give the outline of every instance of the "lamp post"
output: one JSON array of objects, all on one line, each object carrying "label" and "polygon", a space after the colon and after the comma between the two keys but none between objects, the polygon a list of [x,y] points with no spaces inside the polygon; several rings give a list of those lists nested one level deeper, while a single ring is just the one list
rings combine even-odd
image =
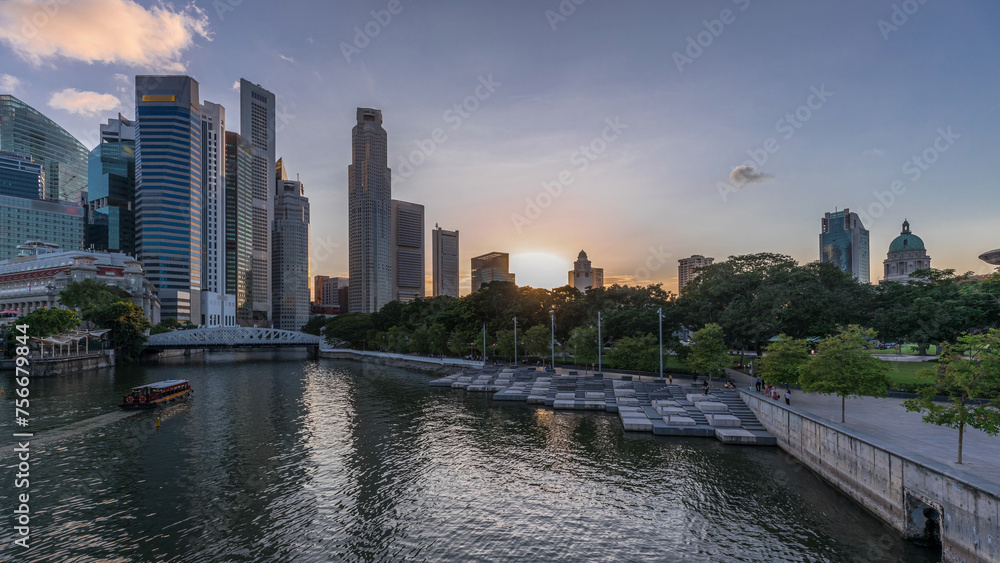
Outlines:
[{"label": "lamp post", "polygon": [[658,309],[659,337],[659,378],[662,379],[663,377],[663,348],[662,311],[662,307]]},{"label": "lamp post", "polygon": [[485,368],[486,364],[486,326],[484,322],[483,327],[483,365]]},{"label": "lamp post", "polygon": [[517,321],[516,316],[513,318],[514,326],[514,364],[517,365]]},{"label": "lamp post", "polygon": [[555,370],[554,355],[554,314],[555,310],[554,307],[550,309],[551,325],[551,361],[552,369]]},{"label": "lamp post", "polygon": [[602,373],[602,363],[603,342],[601,336],[601,313],[599,310],[598,315],[598,365],[598,373]]}]

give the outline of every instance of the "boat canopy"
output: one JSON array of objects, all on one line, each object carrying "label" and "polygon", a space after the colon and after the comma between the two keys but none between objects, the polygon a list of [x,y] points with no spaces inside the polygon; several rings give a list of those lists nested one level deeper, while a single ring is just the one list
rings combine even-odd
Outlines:
[{"label": "boat canopy", "polygon": [[188,380],[169,380],[135,387],[131,390],[136,391],[146,389],[162,389],[172,387],[183,384],[188,383]]}]

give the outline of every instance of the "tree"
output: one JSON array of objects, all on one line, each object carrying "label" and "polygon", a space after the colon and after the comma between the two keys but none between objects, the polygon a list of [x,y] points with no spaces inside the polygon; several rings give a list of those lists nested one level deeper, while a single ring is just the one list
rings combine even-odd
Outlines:
[{"label": "tree", "polygon": [[511,361],[514,355],[515,336],[513,329],[508,329],[506,330],[501,330],[496,333],[497,340],[496,347],[497,354],[501,357]]},{"label": "tree", "polygon": [[524,345],[528,354],[534,356],[545,357],[551,355],[551,331],[549,326],[538,324],[529,328],[524,335]]},{"label": "tree", "polygon": [[40,338],[75,329],[80,325],[81,317],[77,312],[65,309],[55,308],[38,308],[18,319],[17,324],[23,324],[28,326],[27,335]]},{"label": "tree", "polygon": [[144,347],[147,339],[146,332],[150,329],[151,324],[145,315],[142,308],[129,301],[119,301],[99,307],[93,311],[93,320],[98,326],[110,329],[109,342],[116,351],[117,361],[125,363],[137,361]]},{"label": "tree", "polygon": [[80,281],[69,282],[60,293],[60,301],[63,305],[79,312],[84,320],[93,321],[95,312],[100,308],[118,301],[128,301],[131,297],[126,291],[91,278]]},{"label": "tree", "polygon": [[319,336],[322,330],[325,326],[328,320],[324,315],[317,315],[310,318],[307,322],[300,330],[304,333]]},{"label": "tree", "polygon": [[721,325],[710,323],[694,334],[694,342],[690,347],[690,353],[687,360],[690,367],[697,373],[708,375],[710,378],[733,364],[723,339],[723,331]]},{"label": "tree", "polygon": [[765,355],[757,360],[757,368],[762,379],[772,385],[790,385],[799,383],[800,375],[810,359],[807,350],[807,340],[791,338],[784,334],[780,334],[775,342],[771,343],[765,350]]},{"label": "tree", "polygon": [[839,395],[842,400],[842,423],[845,422],[846,398],[863,396],[886,397],[891,383],[889,366],[881,360],[872,356],[867,349],[866,339],[873,339],[875,335],[874,331],[853,324],[834,335],[830,336],[821,341],[817,349],[817,355],[812,358],[800,375],[800,383],[804,391]]},{"label": "tree", "polygon": [[[923,389],[923,396],[904,401],[903,405],[907,411],[923,413],[924,422],[959,430],[957,463],[962,464],[963,439],[966,425],[978,429],[991,436],[996,436],[1000,430],[1000,342],[1000,331],[993,329],[986,334],[966,335],[959,338],[959,343],[947,345],[936,369],[924,370],[921,375],[934,378],[934,384]],[[948,404],[935,403],[934,397],[939,391],[949,394],[952,398]],[[976,397],[992,397],[987,403],[970,403],[970,399]]]},{"label": "tree", "polygon": [[322,330],[322,334],[328,343],[335,344],[347,343],[356,348],[368,348],[373,345],[369,342],[369,332],[374,330],[374,323],[371,314],[361,313],[349,313],[330,318]]},{"label": "tree", "polygon": [[616,367],[620,369],[631,369],[643,371],[657,371],[659,366],[658,339],[649,333],[639,336],[619,338],[610,353],[610,358]]},{"label": "tree", "polygon": [[597,361],[598,351],[598,332],[596,327],[592,326],[577,327],[572,330],[569,337],[569,343],[571,352],[575,358],[586,364]]}]

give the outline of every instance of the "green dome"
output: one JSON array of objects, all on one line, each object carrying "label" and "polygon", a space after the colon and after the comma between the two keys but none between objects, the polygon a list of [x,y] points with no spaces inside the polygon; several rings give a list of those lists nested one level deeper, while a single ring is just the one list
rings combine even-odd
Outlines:
[{"label": "green dome", "polygon": [[918,251],[926,251],[923,241],[918,236],[914,235],[910,232],[908,221],[904,220],[902,230],[900,235],[894,239],[890,245],[888,252],[889,254],[901,252]]}]

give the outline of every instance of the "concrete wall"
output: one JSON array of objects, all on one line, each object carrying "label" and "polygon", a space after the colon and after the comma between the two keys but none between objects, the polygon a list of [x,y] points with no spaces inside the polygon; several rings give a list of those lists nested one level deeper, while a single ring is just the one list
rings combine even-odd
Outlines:
[{"label": "concrete wall", "polygon": [[[104,350],[99,352],[95,352],[88,355],[69,358],[61,358],[33,359],[29,366],[30,377],[40,377],[57,376],[103,368],[113,367],[115,363],[114,350]],[[0,365],[0,370],[13,373],[15,366],[15,360],[4,360]]]},{"label": "concrete wall", "polygon": [[[776,436],[780,447],[911,539],[922,539],[926,530],[939,530],[945,560],[961,562],[998,562],[1000,556],[1000,486],[957,471],[947,466],[907,452],[901,448],[834,425],[830,421],[741,390],[741,396],[769,432]],[[933,521],[938,514],[939,526]],[[928,524],[925,514],[931,517]]]},{"label": "concrete wall", "polygon": [[438,373],[452,373],[466,369],[483,369],[483,362],[452,358],[440,358],[402,354],[356,350],[339,348],[332,348],[321,344],[319,352],[320,358],[357,360],[410,369]]}]

